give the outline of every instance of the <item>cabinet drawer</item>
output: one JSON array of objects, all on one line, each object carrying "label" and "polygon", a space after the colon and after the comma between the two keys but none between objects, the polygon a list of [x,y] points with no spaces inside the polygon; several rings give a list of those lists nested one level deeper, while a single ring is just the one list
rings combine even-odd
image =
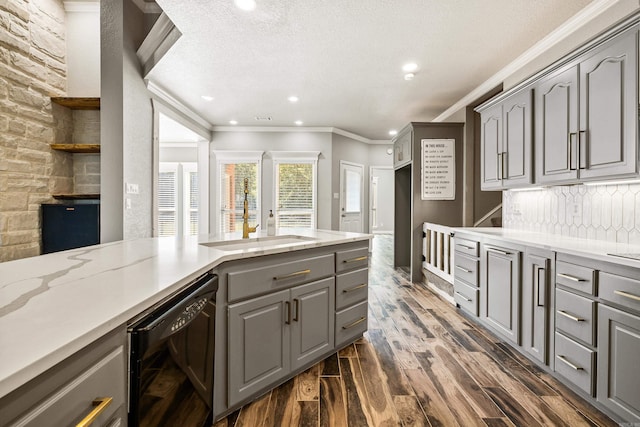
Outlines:
[{"label": "cabinet drawer", "polygon": [[335,325],[336,329],[335,334],[336,344],[336,348],[338,348],[343,344],[363,334],[367,329],[367,321],[368,309],[367,300],[336,313],[336,318]]},{"label": "cabinet drawer", "polygon": [[454,275],[455,279],[460,279],[464,280],[468,284],[477,287],[479,282],[478,278],[479,266],[479,260],[478,260],[459,253],[454,256]]},{"label": "cabinet drawer", "polygon": [[336,252],[336,272],[340,272],[350,270],[366,267],[368,267],[368,246],[365,247]]},{"label": "cabinet drawer", "polygon": [[476,316],[479,314],[478,309],[479,293],[479,289],[472,287],[460,282],[456,282],[454,286],[454,299],[457,304],[462,308],[466,310]]},{"label": "cabinet drawer", "polygon": [[594,382],[595,352],[556,332],[555,339],[555,370],[591,396],[594,396]]},{"label": "cabinet drawer", "polygon": [[302,283],[309,282],[334,274],[334,254],[326,254],[294,261],[268,265],[261,267],[232,272],[228,272],[228,298],[230,302],[294,286]]},{"label": "cabinet drawer", "polygon": [[599,296],[603,299],[620,305],[638,312],[640,312],[640,281],[626,277],[603,272],[599,272]]},{"label": "cabinet drawer", "polygon": [[362,301],[366,300],[368,295],[368,269],[363,269],[341,274],[337,276],[336,287],[336,309],[340,310],[346,307]]},{"label": "cabinet drawer", "polygon": [[556,328],[572,336],[581,340],[590,345],[595,345],[595,321],[594,323],[595,315],[596,303],[589,299],[557,288],[556,293]]},{"label": "cabinet drawer", "polygon": [[582,292],[593,295],[595,295],[595,271],[591,268],[573,264],[561,261],[557,261],[556,266],[556,284],[564,286]]},{"label": "cabinet drawer", "polygon": [[454,237],[454,248],[456,252],[463,253],[475,257],[479,256],[479,244],[478,242],[458,237]]},{"label": "cabinet drawer", "polygon": [[118,409],[124,404],[125,357],[123,347],[118,347],[94,365],[75,378],[16,422],[16,425],[27,427],[75,425],[97,408],[97,404],[92,403],[97,399],[111,398],[110,403],[104,402],[104,409],[97,418],[94,425],[107,425]]}]

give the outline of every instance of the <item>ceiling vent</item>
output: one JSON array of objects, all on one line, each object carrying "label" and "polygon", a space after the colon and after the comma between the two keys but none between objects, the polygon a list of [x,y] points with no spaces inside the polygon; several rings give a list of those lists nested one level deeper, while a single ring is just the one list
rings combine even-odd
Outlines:
[{"label": "ceiling vent", "polygon": [[270,116],[256,116],[255,119],[257,121],[271,121],[272,119],[272,117]]}]

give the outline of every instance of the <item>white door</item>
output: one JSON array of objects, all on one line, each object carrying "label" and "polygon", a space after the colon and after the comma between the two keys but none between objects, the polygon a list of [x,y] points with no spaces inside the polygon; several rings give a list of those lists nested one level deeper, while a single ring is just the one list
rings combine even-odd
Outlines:
[{"label": "white door", "polygon": [[370,227],[369,232],[374,233],[393,233],[394,203],[394,171],[392,167],[380,166],[372,166],[370,169],[370,192],[369,190],[370,210],[369,221]]},{"label": "white door", "polygon": [[340,161],[340,185],[341,189],[340,208],[340,231],[357,232],[362,232],[363,216],[363,184],[364,168],[362,165]]}]

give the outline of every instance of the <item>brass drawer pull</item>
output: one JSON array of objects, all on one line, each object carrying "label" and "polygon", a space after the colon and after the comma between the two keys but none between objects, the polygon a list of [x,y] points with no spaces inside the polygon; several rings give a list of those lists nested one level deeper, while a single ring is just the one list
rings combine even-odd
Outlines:
[{"label": "brass drawer pull", "polygon": [[497,253],[503,255],[507,256],[513,254],[510,252],[504,251],[496,248],[488,247],[485,249],[489,252]]},{"label": "brass drawer pull", "polygon": [[456,245],[459,246],[465,249],[472,250],[477,249],[474,247],[461,244]]},{"label": "brass drawer pull", "polygon": [[348,293],[354,291],[367,287],[367,283],[363,283],[363,284],[358,285],[348,289],[345,289],[341,292],[345,293]]},{"label": "brass drawer pull", "polygon": [[472,273],[473,271],[467,269],[457,265],[455,267],[460,270],[466,273]]},{"label": "brass drawer pull", "polygon": [[347,325],[342,326],[342,329],[345,330],[353,327],[361,323],[367,319],[364,316]]},{"label": "brass drawer pull", "polygon": [[557,310],[557,313],[565,317],[575,321],[577,322],[581,322],[585,321],[585,319],[573,315],[562,310]]},{"label": "brass drawer pull", "polygon": [[470,302],[473,300],[471,299],[470,299],[461,293],[457,291],[455,293],[463,298],[465,301]]},{"label": "brass drawer pull", "polygon": [[614,294],[628,298],[632,299],[636,301],[640,301],[640,296],[629,293],[624,291],[616,290],[615,289]]},{"label": "brass drawer pull", "polygon": [[280,276],[277,276],[273,277],[273,280],[280,280],[290,278],[301,275],[310,274],[312,270],[308,269],[305,269],[307,270],[303,270],[284,275]]},{"label": "brass drawer pull", "polygon": [[346,260],[343,260],[343,263],[349,263],[361,261],[367,260],[368,256],[360,256],[362,257],[358,257]]},{"label": "brass drawer pull", "polygon": [[571,281],[578,282],[585,282],[586,280],[562,273],[557,273],[557,276],[563,278],[567,279]]},{"label": "brass drawer pull", "polygon": [[112,403],[113,399],[112,397],[106,397],[102,398],[97,398],[93,400],[92,404],[95,408],[83,419],[75,427],[86,427],[92,424],[105,409]]},{"label": "brass drawer pull", "polygon": [[583,370],[583,368],[574,364],[565,358],[566,357],[562,355],[558,355],[557,358],[573,369],[577,371]]}]

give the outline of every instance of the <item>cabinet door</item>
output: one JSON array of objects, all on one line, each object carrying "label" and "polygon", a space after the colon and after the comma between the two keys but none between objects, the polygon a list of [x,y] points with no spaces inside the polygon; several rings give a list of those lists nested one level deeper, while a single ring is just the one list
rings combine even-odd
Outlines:
[{"label": "cabinet door", "polygon": [[503,187],[510,187],[531,184],[532,124],[532,90],[525,90],[509,97],[503,103],[503,119],[504,123],[503,140],[503,152],[499,159],[502,165]]},{"label": "cabinet door", "polygon": [[587,59],[580,63],[580,130],[579,134],[580,178],[608,177],[635,174],[637,170],[637,147],[638,57],[637,30],[617,38]]},{"label": "cabinet door", "polygon": [[520,282],[520,252],[508,249],[491,246],[485,246],[483,253],[484,271],[484,285],[481,291],[484,294],[482,298],[483,304],[482,316],[486,322],[498,332],[514,343],[519,344],[519,314]]},{"label": "cabinet door", "polygon": [[578,70],[577,65],[540,80],[535,89],[535,121],[536,183],[547,183],[577,180],[578,161],[577,157],[578,123]]},{"label": "cabinet door", "polygon": [[502,105],[500,104],[486,110],[481,113],[481,172],[482,176],[481,185],[482,190],[493,190],[502,188],[502,163],[501,165],[503,147],[502,140],[503,135],[502,118]]},{"label": "cabinet door", "polygon": [[640,352],[640,317],[629,314],[600,304],[598,308],[598,336],[597,397],[598,401],[622,417],[625,421],[639,423],[640,419],[640,371],[638,367],[638,356]]},{"label": "cabinet door", "polygon": [[292,369],[296,369],[306,364],[310,361],[328,352],[334,348],[335,291],[334,278],[329,278],[324,280],[296,287],[291,290],[292,317],[291,328],[291,351]]},{"label": "cabinet door", "polygon": [[397,138],[394,144],[394,167],[397,168],[401,167],[411,162],[412,158],[412,138],[414,132],[410,131],[402,135]]},{"label": "cabinet door", "polygon": [[290,371],[290,338],[289,329],[285,326],[290,312],[289,301],[289,289],[272,294],[231,305],[228,309],[228,331],[229,335],[228,346],[228,390],[229,406],[233,405],[250,396],[287,375]]},{"label": "cabinet door", "polygon": [[527,252],[524,256],[522,282],[522,344],[525,351],[544,364],[548,364],[550,333],[549,321],[551,314],[553,292],[550,287],[552,275],[551,269],[553,253],[531,253]]}]

